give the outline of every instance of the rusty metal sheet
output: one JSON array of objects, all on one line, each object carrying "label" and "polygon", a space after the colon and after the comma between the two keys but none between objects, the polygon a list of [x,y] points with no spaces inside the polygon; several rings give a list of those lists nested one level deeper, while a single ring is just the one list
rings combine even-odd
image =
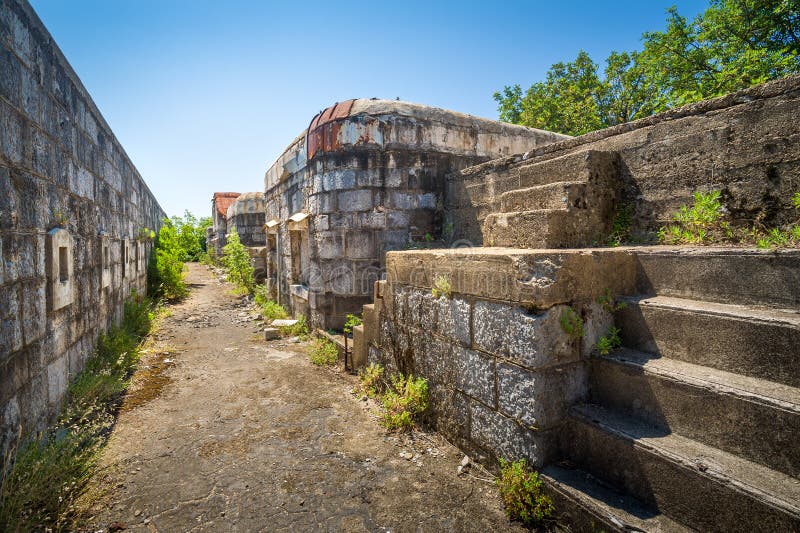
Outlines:
[{"label": "rusty metal sheet", "polygon": [[324,151],[330,150],[335,143],[335,136],[331,139],[331,133],[327,125],[339,119],[347,118],[349,115],[355,100],[351,99],[343,102],[339,102],[319,113],[312,120],[307,131],[307,158],[310,159],[321,149]]}]

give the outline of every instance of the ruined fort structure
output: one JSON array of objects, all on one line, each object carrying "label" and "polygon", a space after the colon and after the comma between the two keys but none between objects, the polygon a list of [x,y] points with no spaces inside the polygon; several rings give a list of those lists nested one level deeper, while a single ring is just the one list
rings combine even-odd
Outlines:
[{"label": "ruined fort structure", "polygon": [[[730,95],[450,173],[443,199],[445,224],[451,224],[456,237],[495,247],[389,252],[386,261],[386,280],[376,283],[374,304],[364,306],[364,324],[354,330],[354,363],[374,362],[428,379],[431,395],[430,422],[471,455],[495,465],[495,458],[524,458],[540,469],[562,518],[576,531],[800,531],[800,371],[796,360],[800,349],[800,250],[642,246],[622,248],[585,248],[604,242],[617,212],[630,212],[629,232],[636,238],[647,240],[696,191],[719,190],[734,224],[782,224],[799,218],[790,198],[800,187],[800,77],[795,76]],[[622,348],[601,356],[595,345],[614,325],[620,329]],[[450,282],[451,294],[436,298],[431,290],[442,277]]]},{"label": "ruined fort structure", "polygon": [[263,192],[250,192],[239,195],[227,210],[227,217],[228,234],[236,230],[241,242],[248,249],[253,265],[256,282],[263,282],[266,276],[266,235],[264,223],[265,219],[265,201]]},{"label": "ruined fort structure", "polygon": [[213,223],[211,227],[206,229],[206,241],[208,253],[218,256],[222,256],[222,249],[226,243],[226,237],[228,233],[227,213],[230,206],[240,195],[240,193],[234,192],[215,192],[211,200],[212,208],[212,217]]},{"label": "ruined fort structure", "polygon": [[295,312],[308,315],[312,323],[322,328],[341,327],[348,313],[359,312],[362,305],[371,301],[372,283],[380,278],[386,252],[449,238],[443,223],[447,174],[497,157],[525,152],[567,138],[562,135],[521,127],[406,102],[361,98],[338,103],[314,117],[306,131],[298,137],[265,174],[267,243],[273,268],[267,274],[274,295]]},{"label": "ruined fort structure", "polygon": [[78,373],[92,350],[99,333],[121,318],[124,301],[134,289],[144,293],[151,230],[158,228],[164,214],[82,84],[29,4],[19,0],[5,0],[0,7],[0,259],[0,456],[15,442],[20,427],[25,435],[44,428],[49,418],[58,412],[70,379]]}]

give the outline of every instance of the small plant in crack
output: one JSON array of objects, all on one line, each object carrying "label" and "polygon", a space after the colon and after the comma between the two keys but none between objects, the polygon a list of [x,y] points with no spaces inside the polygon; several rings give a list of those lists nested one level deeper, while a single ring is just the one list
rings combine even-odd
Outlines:
[{"label": "small plant in crack", "polygon": [[376,398],[383,394],[386,388],[386,383],[384,378],[385,370],[383,365],[372,363],[359,371],[359,383],[354,392],[360,397]]},{"label": "small plant in crack", "polygon": [[599,338],[595,346],[598,353],[602,356],[608,355],[613,351],[621,347],[622,343],[620,335],[621,331],[620,328],[615,327],[611,327],[604,336]]},{"label": "small plant in crack", "polygon": [[573,339],[579,339],[583,337],[585,333],[583,320],[577,312],[571,307],[566,307],[562,312],[559,319],[560,325],[562,329],[567,335]]},{"label": "small plant in crack", "polygon": [[603,294],[596,299],[597,303],[602,306],[602,308],[610,313],[625,309],[627,306],[626,302],[617,301],[614,299],[609,288],[605,288]]},{"label": "small plant in crack", "polygon": [[443,296],[448,299],[452,297],[452,286],[450,280],[446,276],[442,275],[437,275],[434,279],[433,287],[431,292],[435,298],[439,298]]}]

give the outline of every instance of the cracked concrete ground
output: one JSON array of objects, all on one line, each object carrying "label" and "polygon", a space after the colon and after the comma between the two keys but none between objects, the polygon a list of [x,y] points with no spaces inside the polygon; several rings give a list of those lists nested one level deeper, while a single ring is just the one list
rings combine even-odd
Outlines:
[{"label": "cracked concrete ground", "polygon": [[323,530],[334,531],[481,531],[517,529],[506,519],[498,494],[486,474],[474,469],[469,475],[456,475],[462,454],[434,433],[417,432],[411,437],[388,433],[378,425],[371,407],[350,394],[356,379],[339,371],[315,367],[308,361],[305,344],[262,340],[241,299],[231,295],[231,286],[221,282],[203,265],[189,264],[188,281],[193,287],[190,298],[172,308],[172,315],[164,319],[130,391],[104,455],[109,472],[97,481],[109,490],[87,530],[95,531],[124,526],[126,531],[163,532],[192,531],[234,532]]}]

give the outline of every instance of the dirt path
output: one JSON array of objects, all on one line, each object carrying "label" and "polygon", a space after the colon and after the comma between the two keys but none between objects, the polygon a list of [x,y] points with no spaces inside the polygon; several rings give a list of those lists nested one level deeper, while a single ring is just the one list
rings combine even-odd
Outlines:
[{"label": "dirt path", "polygon": [[472,531],[505,530],[513,527],[504,516],[499,498],[490,483],[456,473],[462,454],[433,434],[420,434],[413,440],[383,431],[367,405],[350,394],[355,378],[336,371],[316,367],[308,361],[304,345],[283,341],[264,342],[242,301],[230,294],[230,286],[219,282],[203,265],[190,264],[188,278],[193,287],[190,298],[172,309],[172,315],[165,319],[135,381],[105,453],[105,462],[115,467],[103,482],[113,487],[109,502],[104,504],[91,525],[97,531],[117,521],[129,531],[166,532],[190,531],[241,532],[292,530],[369,531]]}]

